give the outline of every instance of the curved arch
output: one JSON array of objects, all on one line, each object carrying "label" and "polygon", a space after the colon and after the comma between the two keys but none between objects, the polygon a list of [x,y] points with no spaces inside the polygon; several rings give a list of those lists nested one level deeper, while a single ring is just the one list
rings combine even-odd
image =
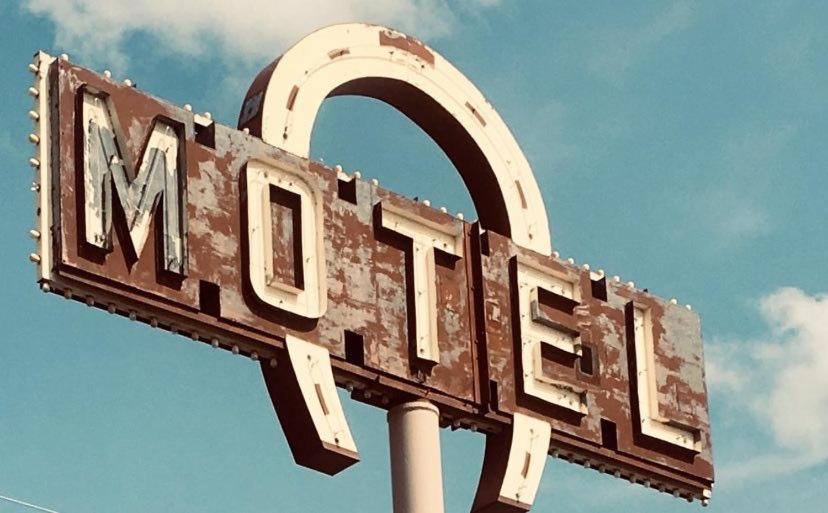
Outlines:
[{"label": "curved arch", "polygon": [[240,113],[239,128],[247,128],[266,142],[298,156],[308,158],[312,129],[322,102],[329,96],[348,95],[367,96],[386,102],[407,116],[424,130],[443,150],[458,170],[472,197],[483,227],[511,237],[518,245],[548,255],[551,251],[551,237],[544,203],[530,166],[511,133],[498,114],[476,87],[444,58],[417,40],[385,27],[361,24],[345,24],[324,28],[306,37],[259,73],[249,89]]}]

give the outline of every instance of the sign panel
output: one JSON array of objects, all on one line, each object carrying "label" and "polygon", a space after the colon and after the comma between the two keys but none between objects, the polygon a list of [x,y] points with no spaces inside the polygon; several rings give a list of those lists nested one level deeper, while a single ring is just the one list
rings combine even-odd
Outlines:
[{"label": "sign panel", "polygon": [[[31,232],[40,249],[32,255],[43,290],[258,360],[296,462],[332,475],[358,461],[358,451],[334,387],[346,387],[353,399],[385,408],[422,397],[439,406],[442,426],[483,432],[487,438],[486,455],[473,511],[518,511],[530,508],[548,454],[689,499],[707,500],[714,480],[699,317],[692,310],[543,251],[550,241],[532,242],[546,222],[527,221],[533,192],[521,174],[493,205],[494,213],[483,214],[492,192],[475,182],[466,162],[454,159],[478,202],[481,222],[469,222],[340,171],[266,143],[265,114],[273,103],[272,65],[253,83],[242,111],[240,131],[64,61],[39,53],[34,64],[34,132],[38,227]],[[359,26],[379,37],[374,45],[430,66],[442,61],[421,43],[381,28]],[[408,88],[364,83],[336,93],[379,95],[402,110]],[[471,123],[493,127],[499,120],[493,110],[473,107],[465,113]],[[290,89],[286,111],[296,108],[302,88]],[[449,155],[470,141],[441,140]],[[496,162],[484,182],[501,187]],[[520,223],[508,197],[518,193]],[[324,52],[330,62],[341,56]]]}]

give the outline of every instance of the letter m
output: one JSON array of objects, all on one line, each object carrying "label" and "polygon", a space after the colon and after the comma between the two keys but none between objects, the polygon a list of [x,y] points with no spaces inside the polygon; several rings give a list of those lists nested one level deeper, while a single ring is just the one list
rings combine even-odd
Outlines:
[{"label": "letter m", "polygon": [[[85,239],[88,244],[109,251],[112,247],[113,203],[118,202],[124,214],[126,237],[121,238],[125,251],[132,248],[134,259],[140,257],[148,235],[153,214],[160,213],[157,255],[159,268],[180,275],[187,275],[187,251],[185,207],[185,178],[181,169],[179,135],[171,125],[160,120],[155,121],[136,166],[122,157],[117,133],[122,125],[113,121],[107,99],[84,91],[82,110],[83,136],[84,221]],[[137,145],[141,141],[129,141]]]}]

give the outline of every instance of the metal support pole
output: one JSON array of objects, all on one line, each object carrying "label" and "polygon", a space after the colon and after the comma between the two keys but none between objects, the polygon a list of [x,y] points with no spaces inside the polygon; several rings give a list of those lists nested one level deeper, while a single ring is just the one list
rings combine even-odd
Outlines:
[{"label": "metal support pole", "polygon": [[426,400],[418,400],[399,405],[391,409],[388,414],[390,446],[390,456],[394,513],[444,513],[443,490],[438,408]]}]

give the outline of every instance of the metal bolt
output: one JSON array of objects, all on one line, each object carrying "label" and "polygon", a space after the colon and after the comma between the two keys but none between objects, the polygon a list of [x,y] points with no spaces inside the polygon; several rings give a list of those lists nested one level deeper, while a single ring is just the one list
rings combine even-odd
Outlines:
[{"label": "metal bolt", "polygon": [[238,355],[239,353],[239,348],[237,345],[233,345],[231,349],[231,350],[233,354]]},{"label": "metal bolt", "polygon": [[60,54],[60,59],[64,61],[68,61],[69,59],[69,55],[65,53],[61,53],[63,54]]},{"label": "metal bolt", "polygon": [[36,74],[40,71],[39,70],[38,66],[33,63],[31,63],[28,65],[28,69],[31,73]]},{"label": "metal bolt", "polygon": [[678,299],[672,298],[669,300],[670,304],[675,305],[678,303],[677,300]]},{"label": "metal bolt", "polygon": [[583,264],[582,268],[587,271],[591,270],[590,269],[590,265],[588,264]]},{"label": "metal bolt", "polygon": [[427,199],[423,200],[423,205],[427,207],[429,207],[431,206],[431,202]]},{"label": "metal bolt", "polygon": [[707,498],[703,499],[702,498],[701,505],[704,507],[708,507],[709,505],[709,499],[705,499]]},{"label": "metal bolt", "polygon": [[28,116],[34,121],[38,121],[40,117],[40,115],[35,111],[32,110],[28,112]]},{"label": "metal bolt", "polygon": [[688,305],[685,305],[686,309],[688,310],[692,310],[692,308],[690,304],[686,304]]},{"label": "metal bolt", "polygon": [[199,341],[200,337],[200,335],[198,331],[195,331],[191,332],[191,339],[194,341]]},{"label": "metal bolt", "polygon": [[362,175],[360,171],[356,171],[353,173],[353,177],[357,179],[361,179]]},{"label": "metal bolt", "polygon": [[31,237],[36,240],[41,238],[41,234],[38,230],[34,229],[33,229],[29,231],[30,238]]},{"label": "metal bolt", "polygon": [[28,139],[32,144],[39,144],[40,140],[39,136],[38,136],[35,134],[29,134]]},{"label": "metal bolt", "polygon": [[575,262],[574,258],[568,258],[567,261],[569,264],[574,265],[575,263]]},{"label": "metal bolt", "polygon": [[344,172],[343,171],[343,169],[341,165],[336,165],[334,168],[334,170],[338,173]]},{"label": "metal bolt", "polygon": [[217,338],[213,338],[211,341],[211,346],[215,349],[219,347],[219,342]]},{"label": "metal bolt", "polygon": [[40,287],[43,292],[46,293],[50,292],[52,290],[50,284],[46,282],[43,282]]},{"label": "metal bolt", "polygon": [[244,134],[248,134],[249,136],[250,130],[248,127],[244,127],[246,128],[242,128],[244,129],[242,130]]},{"label": "metal bolt", "polygon": [[37,98],[39,95],[39,90],[34,87],[29,87],[28,90],[28,94],[34,98]]},{"label": "metal bolt", "polygon": [[269,362],[269,366],[272,368],[276,368],[278,364],[277,359],[275,358],[271,358]]},{"label": "metal bolt", "polygon": [[129,87],[131,87],[133,86],[133,82],[129,79],[128,78],[124,80],[124,84]]},{"label": "metal bolt", "polygon": [[627,285],[631,288],[635,288],[635,283],[633,281],[629,281],[628,283],[627,281]]},{"label": "metal bolt", "polygon": [[40,190],[40,184],[36,182],[32,182],[30,189],[32,192],[36,192]]},{"label": "metal bolt", "polygon": [[34,158],[30,158],[29,161],[30,166],[34,168],[39,168],[40,166],[40,162],[38,159]]},{"label": "metal bolt", "polygon": [[376,179],[371,179],[371,184],[374,186],[379,186],[379,181]]},{"label": "metal bolt", "polygon": [[210,119],[212,119],[212,114],[210,112],[206,112],[203,114],[205,118]]},{"label": "metal bolt", "polygon": [[134,310],[129,312],[129,319],[133,321],[135,321],[137,318],[137,314]]},{"label": "metal bolt", "polygon": [[35,253],[31,253],[29,256],[30,261],[34,263],[40,263],[41,261],[41,256]]},{"label": "metal bolt", "polygon": [[464,220],[464,214],[462,212],[458,212],[456,216],[458,220]]},{"label": "metal bolt", "polygon": [[87,296],[86,298],[86,302],[87,306],[91,307],[95,305],[94,298],[91,296]]},{"label": "metal bolt", "polygon": [[157,318],[153,317],[150,320],[150,324],[153,328],[157,328],[159,324]]},{"label": "metal bolt", "polygon": [[447,213],[447,208],[445,207],[440,207],[440,211],[443,213]]},{"label": "metal bolt", "polygon": [[110,314],[114,314],[116,312],[116,308],[114,304],[109,304],[107,310]]},{"label": "metal bolt", "polygon": [[112,74],[110,70],[106,69],[105,71],[104,69],[103,75],[107,78],[111,78]]},{"label": "metal bolt", "polygon": [[191,105],[189,104],[185,104],[184,107],[185,110],[191,112],[193,109]]},{"label": "metal bolt", "polygon": [[553,250],[552,255],[554,258],[558,258],[560,257],[560,253],[558,251],[554,251]]},{"label": "metal bolt", "polygon": [[259,357],[258,353],[254,351],[250,355],[250,359],[254,361],[258,361]]}]

